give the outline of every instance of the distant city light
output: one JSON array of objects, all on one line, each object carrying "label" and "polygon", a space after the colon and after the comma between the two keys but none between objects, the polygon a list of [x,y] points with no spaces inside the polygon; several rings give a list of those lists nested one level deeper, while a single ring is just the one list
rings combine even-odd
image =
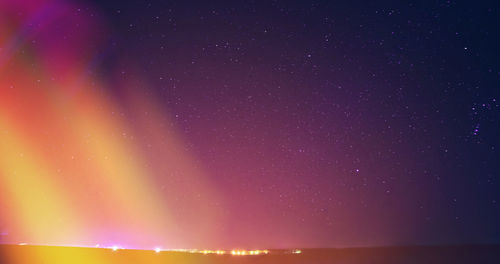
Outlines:
[{"label": "distant city light", "polygon": [[270,250],[240,250],[242,249],[228,251],[222,250],[209,250],[205,249],[201,250],[195,249],[166,249],[161,251],[179,252],[183,252],[199,254],[205,254],[203,255],[211,254],[222,255],[229,254],[239,256],[251,255],[255,255],[268,254]]},{"label": "distant city light", "polygon": [[[197,249],[163,249],[160,247],[156,247],[152,250],[157,253],[164,252],[181,252],[197,254],[202,254],[206,255],[211,254],[220,255],[224,255],[228,254],[236,256],[243,256],[252,255],[250,256],[269,254],[270,251],[266,249],[262,250],[252,250],[234,249],[230,251],[222,250],[211,250],[205,249],[201,250]],[[116,251],[124,248],[118,245],[114,245],[108,248],[113,250],[111,251]],[[301,250],[296,249],[288,252],[288,253],[299,254],[301,253]],[[95,247],[98,248],[100,247],[100,244],[96,244]],[[24,245],[27,243],[21,243],[18,245]]]},{"label": "distant city light", "polygon": [[267,250],[248,250],[250,251],[244,250],[232,250],[231,253],[233,255],[239,256],[252,255],[256,255],[267,254],[270,252]]}]

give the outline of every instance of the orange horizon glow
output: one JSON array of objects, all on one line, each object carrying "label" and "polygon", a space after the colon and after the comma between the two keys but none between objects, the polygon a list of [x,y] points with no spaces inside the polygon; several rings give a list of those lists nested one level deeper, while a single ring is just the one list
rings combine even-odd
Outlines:
[{"label": "orange horizon glow", "polygon": [[[123,109],[122,102],[116,102],[106,90],[110,84],[105,80],[87,74],[92,51],[85,47],[100,42],[91,33],[93,28],[99,25],[98,21],[72,20],[64,16],[64,12],[52,11],[42,8],[46,4],[54,10],[73,10],[69,3],[36,1],[32,3],[6,5],[0,9],[0,46],[16,43],[0,61],[0,201],[7,210],[2,212],[1,219],[9,229],[9,243],[18,243],[53,245],[95,245],[112,246],[120,243],[125,248],[150,248],[154,245],[170,246],[186,244],[194,238],[185,237],[179,227],[187,229],[189,224],[181,221],[182,217],[172,214],[171,208],[182,206],[191,209],[205,219],[198,227],[198,244],[204,244],[214,233],[217,211],[211,206],[217,202],[217,192],[196,162],[195,157],[184,148],[185,143],[173,127],[164,126],[169,118],[152,99],[136,92],[138,88],[133,81],[124,83],[128,88],[127,113]],[[81,31],[62,41],[49,39],[54,21],[67,18],[66,24],[77,24]],[[26,21],[40,16],[48,17],[46,25],[23,33]],[[156,174],[174,173],[183,182],[158,182]],[[89,255],[76,257],[82,263],[103,263],[101,258]],[[40,254],[37,258],[50,261],[62,256]],[[26,15],[21,19],[12,15],[20,7]],[[144,142],[156,142],[160,138],[166,143],[160,146],[152,146]],[[124,115],[137,117],[141,122],[131,123]],[[168,197],[161,192],[164,188],[172,189]],[[8,256],[17,260],[23,256]],[[58,50],[52,49],[57,41]],[[172,197],[182,197],[178,201]]]}]

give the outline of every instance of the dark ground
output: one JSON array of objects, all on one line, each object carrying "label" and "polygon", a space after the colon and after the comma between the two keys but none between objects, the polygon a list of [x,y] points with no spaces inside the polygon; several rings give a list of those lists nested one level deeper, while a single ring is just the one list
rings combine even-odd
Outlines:
[{"label": "dark ground", "polygon": [[295,263],[300,264],[338,263],[349,264],[368,263],[372,264],[381,263],[387,264],[394,263],[410,264],[415,263],[434,263],[438,264],[451,263],[455,264],[466,263],[500,263],[500,245],[438,246],[387,247],[383,248],[318,249],[304,249],[301,254],[283,254],[283,251],[271,251],[270,255],[252,256],[210,255],[168,252],[155,253],[151,250],[119,250],[115,252],[110,249],[59,247],[32,246],[0,245],[2,263],[97,263],[118,263],[122,264],[133,263],[188,263],[192,264],[199,263],[247,263],[278,264],[282,263],[291,264]]}]

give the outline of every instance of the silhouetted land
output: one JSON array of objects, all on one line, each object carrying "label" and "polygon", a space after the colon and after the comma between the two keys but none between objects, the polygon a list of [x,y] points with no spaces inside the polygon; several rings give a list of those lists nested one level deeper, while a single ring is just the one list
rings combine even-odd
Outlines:
[{"label": "silhouetted land", "polygon": [[235,263],[287,264],[313,264],[330,263],[353,264],[365,263],[376,264],[389,264],[396,263],[401,264],[424,263],[449,264],[490,263],[500,264],[500,245],[435,246],[390,247],[370,248],[324,249],[303,249],[302,254],[284,254],[285,251],[275,250],[268,255],[250,256],[212,255],[171,252],[163,252],[157,253],[151,250],[122,250],[114,251],[110,249],[63,247],[4,245],[0,245],[1,263],[48,263],[52,264],[65,263],[107,263],[111,264],[152,263],[171,263],[180,264],[187,263],[191,264],[202,263],[226,264]]}]

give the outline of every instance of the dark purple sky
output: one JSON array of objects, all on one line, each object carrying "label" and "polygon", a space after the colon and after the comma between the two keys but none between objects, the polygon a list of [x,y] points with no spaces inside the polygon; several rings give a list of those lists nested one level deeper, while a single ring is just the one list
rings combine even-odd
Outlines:
[{"label": "dark purple sky", "polygon": [[371,3],[353,1],[340,3],[324,1],[237,1],[210,3],[205,2],[113,1],[109,3],[96,3],[112,26],[106,69],[114,68],[114,62],[123,60],[134,65],[153,87],[143,92],[156,94],[165,110],[176,117],[175,122],[189,142],[188,148],[195,153],[221,191],[232,199],[223,202],[232,221],[224,230],[229,230],[227,242],[270,241],[287,244],[288,239],[299,246],[323,246],[500,242],[499,186],[498,145],[499,89],[500,71],[498,47],[500,43],[495,33],[498,22],[498,4],[493,1],[472,4],[458,1],[402,2],[398,1]]}]

